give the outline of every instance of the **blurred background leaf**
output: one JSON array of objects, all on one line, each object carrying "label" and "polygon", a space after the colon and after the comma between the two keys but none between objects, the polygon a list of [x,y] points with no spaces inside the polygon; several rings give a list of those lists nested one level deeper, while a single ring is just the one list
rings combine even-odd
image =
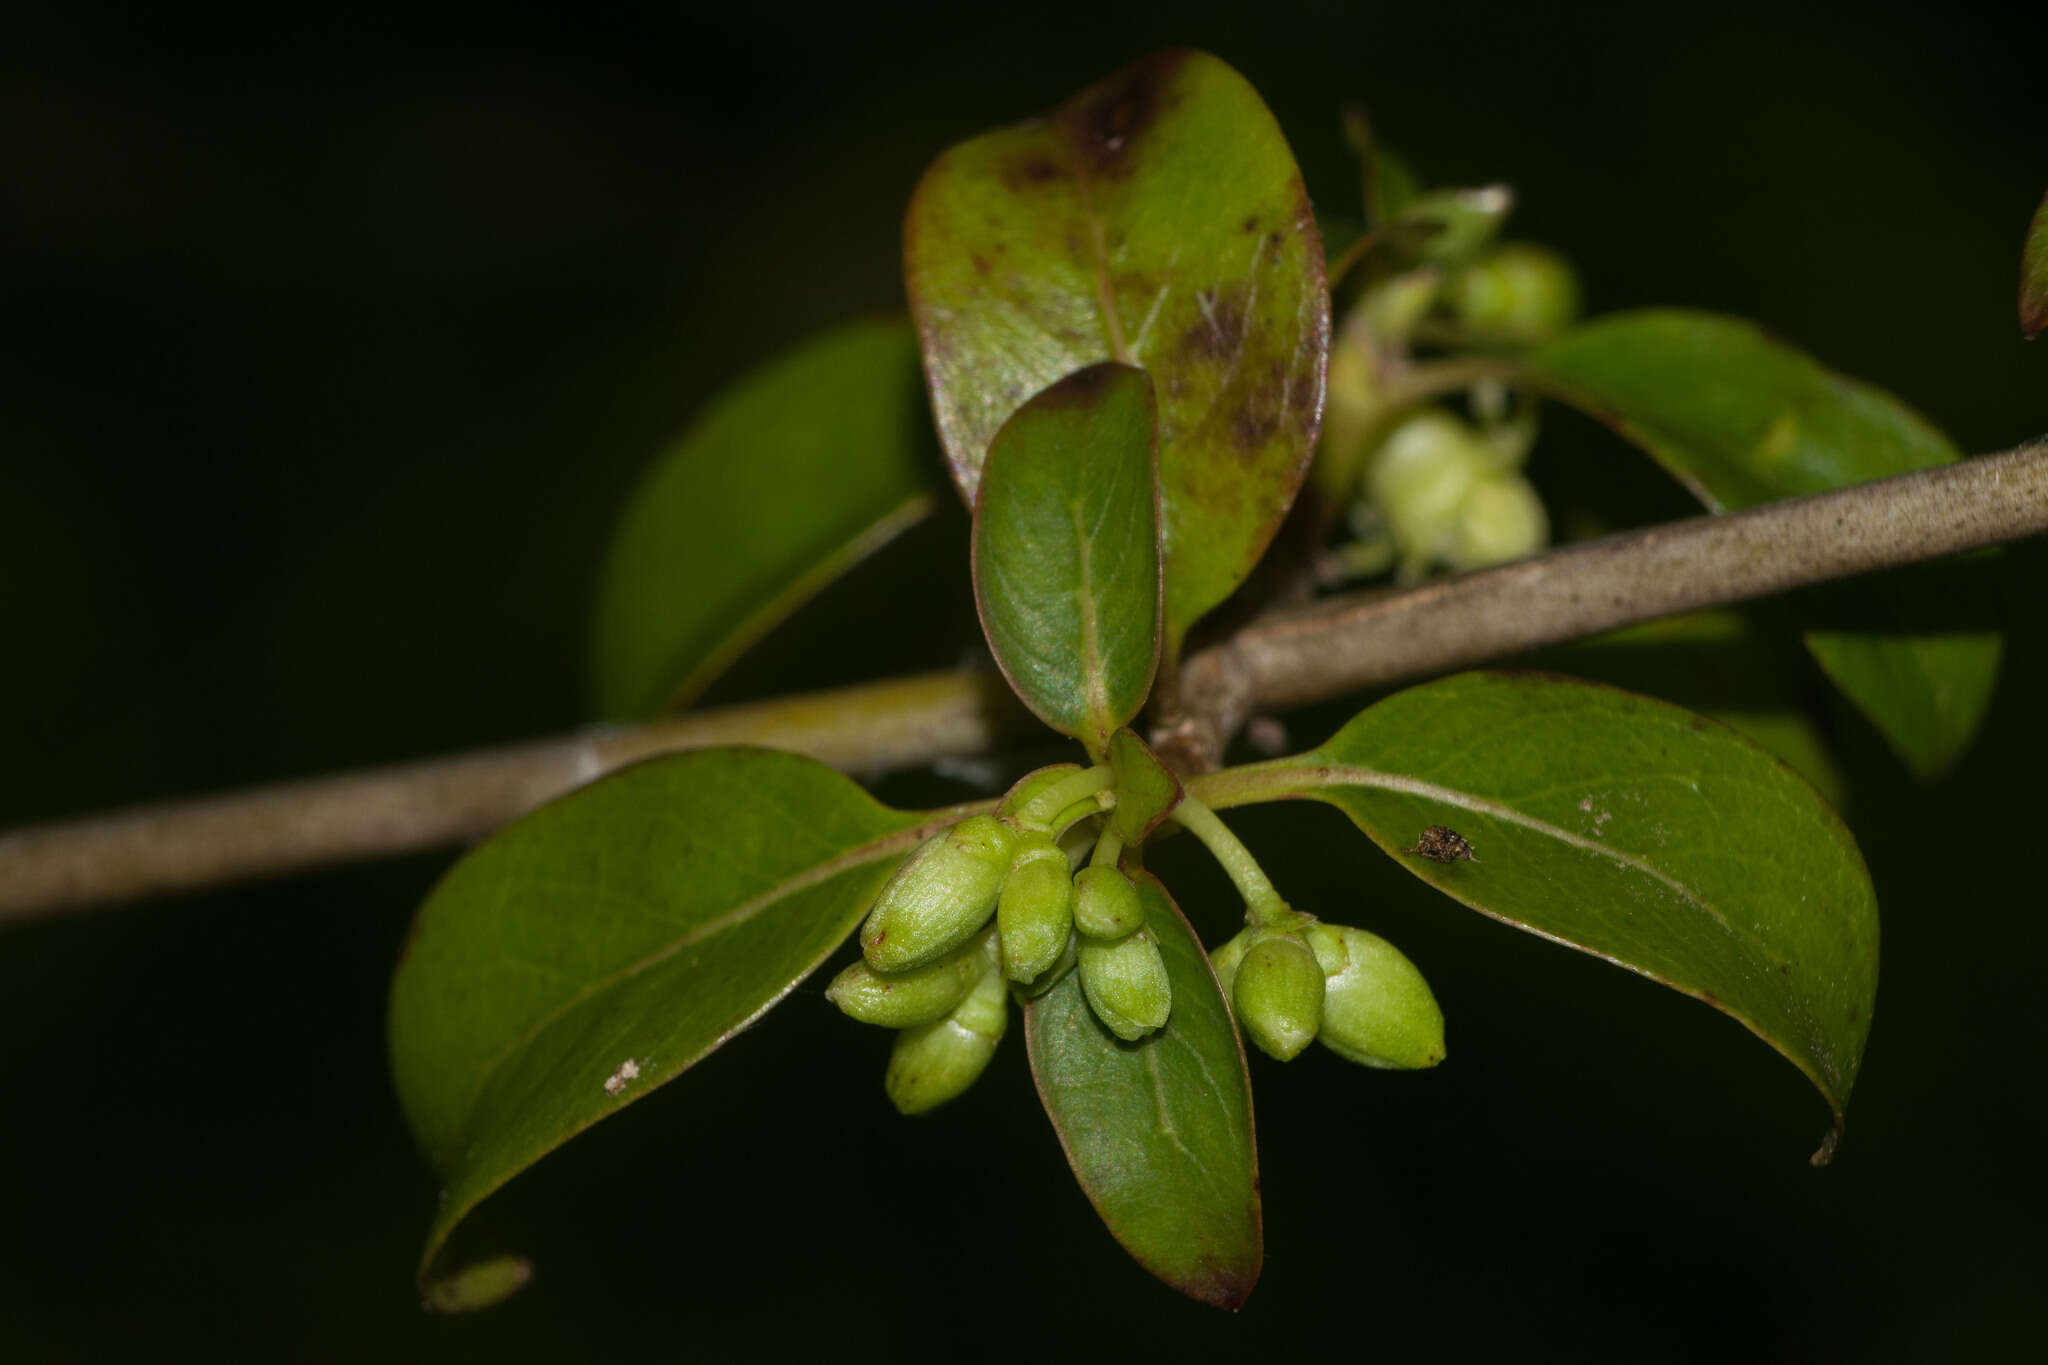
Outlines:
[{"label": "blurred background leaf", "polygon": [[637,488],[608,551],[594,616],[593,672],[598,711],[610,718],[638,717],[687,705],[746,650],[834,579],[933,510],[941,481],[914,338],[906,321],[852,324],[816,338],[765,366],[716,400],[687,435],[660,455]]},{"label": "blurred background leaf", "polygon": [[[1822,368],[1813,358],[1739,319],[1673,309],[1654,309],[1596,318],[1535,351],[1526,362],[1542,388],[1597,417],[1649,453],[1713,510],[1729,510],[1954,462],[1960,453],[1938,428],[1882,389]],[[1869,631],[1810,630],[1806,644],[1829,677],[1873,722],[1917,775],[1933,777],[1953,763],[1981,723],[1996,677],[2003,642],[1995,632],[1963,629],[1942,621],[1944,602],[1914,624],[1900,589],[1925,575],[1908,571],[1836,588],[1836,598],[1861,602],[1873,621]]]},{"label": "blurred background leaf", "polygon": [[2048,193],[2043,198],[2033,217],[2023,251],[2020,299],[2021,328],[2030,339],[2038,335],[2048,324]]},{"label": "blurred background leaf", "polygon": [[[1337,113],[1350,100],[1435,184],[1513,184],[1516,234],[1558,246],[1579,266],[1590,312],[1673,303],[1748,316],[1914,405],[1975,453],[2042,431],[2045,352],[2014,335],[2015,236],[2041,198],[2043,14],[1987,4],[1562,8],[1451,0],[1430,7],[1277,2],[974,12],[437,10],[376,23],[363,13],[14,7],[0,73],[7,327],[0,370],[0,599],[5,605],[0,817],[10,821],[559,731],[586,720],[588,613],[608,536],[648,463],[726,384],[827,326],[901,309],[900,217],[919,172],[943,146],[1033,113],[1142,52],[1185,41],[1225,55],[1275,108],[1319,207],[1355,213],[1358,176]],[[2021,1357],[2048,1325],[2048,1194],[2035,1176],[2048,1093],[2033,1085],[2048,934],[2032,870],[2048,658],[2037,620],[2048,545],[2013,549],[1976,604],[2011,644],[1980,742],[1934,785],[1909,784],[1861,714],[1811,689],[1884,910],[1883,982],[1849,1142],[1829,1171],[1810,1171],[1811,1087],[1710,1010],[1441,903],[1325,808],[1254,809],[1232,820],[1302,904],[1386,934],[1425,967],[1447,1015],[1452,1060],[1426,1075],[1367,1076],[1330,1058],[1255,1068],[1269,1267],[1241,1315],[1218,1315],[1153,1284],[1103,1232],[1044,1125],[1018,1048],[945,1114],[905,1123],[881,1093],[889,1038],[843,1021],[813,977],[759,1030],[515,1182],[486,1210],[509,1246],[560,1249],[505,1307],[456,1321],[421,1313],[410,1275],[436,1188],[400,1118],[385,1059],[385,994],[406,923],[450,857],[428,856],[17,930],[0,939],[0,1354],[11,1362],[127,1358],[195,1346],[222,1358],[413,1359],[759,1358],[761,1347],[897,1361],[1097,1349],[1209,1359],[1330,1350],[1368,1278],[1379,1348],[1567,1359],[1956,1359]],[[713,689],[728,698],[953,663],[976,642],[962,514],[950,507],[823,593]],[[1624,526],[1697,512],[1677,485],[1588,420],[1557,412],[1532,465],[1561,518]],[[1239,917],[1230,887],[1177,838],[1147,859],[1212,939]],[[958,781],[927,773],[884,789],[898,807],[958,799]],[[1285,719],[1312,743],[1359,709],[1351,700]],[[1061,1313],[1015,1314],[1019,1282]],[[813,631],[844,646],[822,660],[793,640]],[[1701,1285],[1741,1311],[1701,1315]]]}]

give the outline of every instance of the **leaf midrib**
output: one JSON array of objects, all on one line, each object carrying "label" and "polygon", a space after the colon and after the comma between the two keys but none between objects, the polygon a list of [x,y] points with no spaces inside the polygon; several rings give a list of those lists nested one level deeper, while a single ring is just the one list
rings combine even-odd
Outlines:
[{"label": "leaf midrib", "polygon": [[[1754,933],[1735,924],[1702,893],[1639,856],[1586,837],[1496,801],[1475,794],[1401,775],[1349,764],[1325,763],[1307,767],[1274,769],[1272,775],[1285,777],[1281,790],[1315,787],[1358,786],[1413,796],[1509,823],[1610,861],[1656,880],[1712,919],[1726,934],[1750,943],[1770,962],[1778,959]],[[1211,802],[1223,806],[1240,803],[1227,798]]]}]

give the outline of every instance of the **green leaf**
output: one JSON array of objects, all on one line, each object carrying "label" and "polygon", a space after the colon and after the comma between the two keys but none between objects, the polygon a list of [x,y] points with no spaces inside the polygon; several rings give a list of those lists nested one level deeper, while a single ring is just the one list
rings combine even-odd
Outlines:
[{"label": "green leaf", "polygon": [[958,486],[971,504],[997,428],[1026,400],[1078,368],[1109,359],[1151,372],[1159,402],[1159,467],[1166,562],[1164,625],[1169,660],[1188,626],[1243,581],[1276,531],[1306,472],[1321,418],[1330,320],[1322,248],[1298,170],[1276,122],[1249,84],[1214,56],[1180,50],[1147,57],[1077,95],[1044,118],[958,144],[932,163],[914,194],[905,226],[906,280],[941,436]]},{"label": "green leaf", "polygon": [[1107,755],[1115,776],[1116,803],[1110,814],[1114,830],[1126,845],[1140,845],[1180,802],[1184,793],[1179,779],[1134,732],[1120,729],[1112,738]]},{"label": "green leaf", "polygon": [[1531,667],[1584,677],[1672,702],[1733,727],[1791,766],[1837,809],[1843,808],[1848,786],[1817,726],[1801,707],[1803,678],[1784,648],[1770,636],[1755,629],[1740,611],[1718,610],[1666,618],[1541,651],[1528,660]]},{"label": "green leaf", "polygon": [[447,1185],[420,1264],[424,1285],[450,1232],[489,1194],[561,1143],[671,1079],[752,1023],[818,966],[851,931],[896,863],[933,827],[922,816],[882,807],[854,783],[816,761],[773,750],[713,749],[649,760],[561,798],[513,824],[455,865],[422,907],[392,985],[390,1029],[393,1071],[407,1122]]},{"label": "green leaf", "polygon": [[686,705],[747,649],[832,580],[934,509],[937,480],[932,438],[922,399],[914,336],[904,321],[892,320],[842,326],[784,355],[736,384],[648,471],[629,504],[611,546],[597,601],[593,643],[593,678],[597,704],[607,717],[641,716]]},{"label": "green leaf", "polygon": [[1033,713],[1101,757],[1107,752],[1110,736],[1144,705],[1158,663],[1161,596],[1158,501],[1154,451],[1155,412],[1151,382],[1143,371],[1109,362],[1078,371],[1037,395],[1005,423],[989,447],[973,521],[972,561],[978,610],[996,662]]},{"label": "green leaf", "polygon": [[[1811,1077],[1835,1113],[1835,1128],[1816,1160],[1824,1160],[1838,1136],[1871,1019],[1877,976],[1878,924],[1874,894],[1860,854],[1839,818],[1804,781],[1740,734],[1678,707],[1593,684],[1538,675],[1469,673],[1396,694],[1361,713],[1325,745],[1300,756],[1196,779],[1194,794],[1216,806],[1300,796],[1334,804],[1414,874],[1475,910],[1616,963],[1701,999],[1742,1022]],[[1447,826],[1470,842],[1474,858],[1440,864],[1411,851],[1430,826]]]},{"label": "green leaf", "polygon": [[[1528,355],[1529,375],[1539,386],[1605,422],[1643,448],[1715,511],[1831,489],[1952,462],[1960,455],[1942,433],[1884,391],[1839,375],[1745,321],[1672,309],[1612,315],[1579,328]],[[1882,626],[1853,638],[1837,632],[1810,632],[1806,644],[1835,684],[1865,713],[1915,772],[1930,777],[1955,760],[1983,717],[1997,669],[1998,639],[1987,631],[1931,632],[1886,609],[1896,589],[1889,579],[1884,585],[1856,585]]]},{"label": "green leaf", "polygon": [[2024,334],[2031,339],[2048,327],[2048,193],[2043,199],[2032,220],[2023,252],[2019,305],[2021,326]]},{"label": "green leaf", "polygon": [[1190,1297],[1233,1310],[1245,1301],[1258,1277],[1264,1250],[1249,1078],[1235,1027],[1202,947],[1164,888],[1142,869],[1132,874],[1173,985],[1172,1013],[1165,1027],[1137,1043],[1121,1043],[1097,1020],[1084,999],[1079,972],[1068,972],[1055,987],[1025,1006],[1027,1044],[1039,1094],[1078,1181],[1112,1234],[1146,1270]]}]

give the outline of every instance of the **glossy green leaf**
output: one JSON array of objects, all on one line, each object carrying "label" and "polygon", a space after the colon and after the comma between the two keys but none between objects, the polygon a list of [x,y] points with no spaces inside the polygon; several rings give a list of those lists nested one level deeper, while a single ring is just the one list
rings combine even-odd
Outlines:
[{"label": "glossy green leaf", "polygon": [[714,749],[654,759],[602,779],[523,818],[465,857],[449,872],[420,910],[393,985],[390,1012],[392,1063],[402,1108],[420,1144],[447,1184],[420,1267],[426,1282],[446,1237],[478,1203],[548,1151],[671,1079],[752,1023],[820,964],[851,931],[896,863],[930,830],[921,816],[882,807],[851,781],[816,761],[769,749]]},{"label": "glossy green leaf", "polygon": [[1112,811],[1112,823],[1117,833],[1127,845],[1141,844],[1181,800],[1183,792],[1179,779],[1133,731],[1122,730],[1112,737],[1108,755],[1115,777],[1116,803]]},{"label": "glossy green leaf", "polygon": [[1529,666],[1588,678],[1671,702],[1708,716],[1742,732],[1807,779],[1830,804],[1841,810],[1847,794],[1846,780],[1812,718],[1802,708],[1804,679],[1796,658],[1768,634],[1753,628],[1742,612],[1721,609],[1666,618],[1541,651],[1530,658]]},{"label": "glossy green leaf", "polygon": [[1133,875],[1172,983],[1173,1009],[1165,1027],[1137,1043],[1120,1043],[1095,1017],[1084,999],[1079,972],[1068,972],[1054,988],[1025,1005],[1027,1044],[1040,1096],[1078,1181],[1113,1235],[1145,1269],[1191,1298],[1234,1309],[1252,1292],[1263,1259],[1262,1225],[1249,1080],[1235,1027],[1202,947],[1162,885],[1141,870]]},{"label": "glossy green leaf", "polygon": [[[1878,924],[1875,897],[1860,852],[1838,817],[1799,776],[1733,730],[1683,709],[1602,686],[1543,675],[1469,673],[1399,693],[1367,709],[1322,747],[1299,756],[1197,779],[1193,793],[1215,806],[1299,796],[1334,804],[1413,873],[1463,903],[1510,924],[1601,957],[1704,1000],[1743,1023],[1812,1078],[1835,1113],[1836,1126],[1819,1159],[1832,1150],[1862,1054],[1877,986]],[[1431,826],[1446,826],[1469,841],[1474,858],[1439,863],[1413,851]]]},{"label": "glossy green leaf", "polygon": [[[1884,391],[1837,374],[1744,321],[1678,309],[1612,315],[1574,330],[1528,356],[1529,375],[1543,388],[1604,421],[1648,452],[1715,511],[1739,508],[1778,498],[1819,492],[1955,461],[1959,453],[1942,433]],[[1915,772],[1931,776],[1953,761],[1983,718],[1999,658],[1998,637],[1986,631],[1931,632],[1884,610],[1895,588],[1889,582],[1856,586],[1883,625],[1852,638],[1839,632],[1812,632],[1806,643],[1831,679],[1865,713]]]},{"label": "glossy green leaf", "polygon": [[2048,327],[2048,194],[2043,199],[2032,220],[2023,252],[2019,307],[2021,326],[2024,334],[2031,339]]},{"label": "glossy green leaf", "polygon": [[1140,710],[1149,692],[1160,652],[1160,543],[1154,437],[1156,420],[1151,381],[1142,370],[1107,362],[1076,372],[1037,395],[1004,424],[990,447],[979,488],[973,524],[972,563],[979,614],[997,664],[1029,708],[1052,727],[1083,742],[1094,756],[1106,755],[1111,735]]},{"label": "glossy green leaf", "polygon": [[1276,122],[1252,88],[1226,64],[1205,54],[1177,50],[1142,59],[1036,120],[958,144],[933,162],[915,192],[905,226],[906,280],[940,432],[956,482],[971,504],[995,431],[1028,399],[1077,369],[1106,359],[1137,365],[1153,376],[1159,407],[1159,465],[1166,560],[1165,644],[1170,659],[1188,625],[1242,583],[1275,532],[1305,474],[1320,422],[1330,325],[1322,248],[1298,170]]},{"label": "glossy green leaf", "polygon": [[606,716],[633,717],[685,705],[750,646],[846,569],[933,510],[937,480],[936,450],[922,400],[914,335],[903,321],[879,321],[838,328],[775,360],[729,389],[694,428],[655,462],[630,501],[612,544],[598,594],[593,642],[593,678],[597,704]]}]

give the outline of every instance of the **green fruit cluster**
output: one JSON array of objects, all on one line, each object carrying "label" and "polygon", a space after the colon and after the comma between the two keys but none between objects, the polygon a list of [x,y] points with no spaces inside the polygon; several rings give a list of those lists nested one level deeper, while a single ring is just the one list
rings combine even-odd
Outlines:
[{"label": "green fruit cluster", "polygon": [[1386,940],[1351,926],[1329,925],[1292,911],[1242,932],[1212,953],[1212,965],[1245,1035],[1261,1050],[1281,1061],[1292,1060],[1315,1039],[1349,1061],[1384,1069],[1419,1069],[1436,1065],[1445,1056],[1443,1016],[1426,982],[1412,963]]},{"label": "green fruit cluster", "polygon": [[1077,966],[1086,998],[1102,1023],[1123,1040],[1136,1040],[1164,1025],[1172,1004],[1164,962],[1147,929],[1135,886],[1114,867],[1089,866],[1076,873],[1058,834],[1099,808],[1093,798],[1048,815],[1044,802],[1084,769],[1067,763],[1035,772],[1012,789],[994,815],[971,815],[928,839],[906,859],[878,896],[858,935],[863,957],[840,973],[826,993],[843,1012],[861,1021],[900,1030],[886,1078],[886,1091],[901,1112],[921,1113],[959,1095],[981,1075],[1005,1030],[1007,984],[1041,990]]}]

